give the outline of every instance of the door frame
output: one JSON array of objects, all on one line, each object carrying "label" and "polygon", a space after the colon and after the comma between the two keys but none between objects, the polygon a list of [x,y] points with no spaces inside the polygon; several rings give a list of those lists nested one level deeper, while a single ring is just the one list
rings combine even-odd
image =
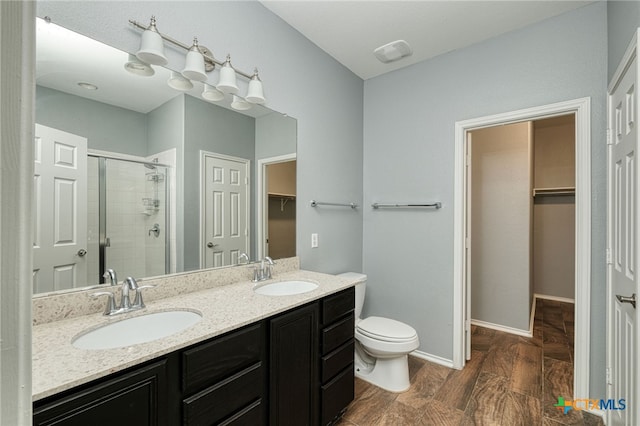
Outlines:
[{"label": "door frame", "polygon": [[250,214],[251,210],[251,160],[244,158],[231,156],[203,150],[200,150],[200,168],[199,172],[200,196],[199,241],[199,250],[200,268],[203,269],[205,264],[205,255],[206,255],[204,234],[205,228],[205,214],[206,210],[205,199],[205,172],[206,158],[210,157],[244,163],[246,171],[246,185],[247,189],[246,202],[246,215],[247,225],[245,234],[247,251],[251,252],[251,243],[250,239],[251,229],[251,218]]},{"label": "door frame", "polygon": [[[615,314],[613,309],[614,297],[612,285],[612,279],[613,261],[611,251],[613,235],[612,228],[613,208],[610,173],[610,161],[614,128],[611,122],[611,95],[621,81],[626,71],[638,54],[637,48],[640,43],[640,28],[634,32],[632,38],[607,87],[607,175],[607,202],[606,245],[606,352],[606,398],[610,398],[612,391],[612,365],[614,358],[614,338],[611,332]],[[636,330],[634,338],[636,355],[640,349],[640,325],[636,322],[635,326]],[[635,410],[636,421],[640,416],[640,409],[637,405],[632,403],[626,407]],[[608,409],[605,416],[606,424],[611,424],[613,412]],[[640,388],[640,371],[635,371],[636,388]],[[636,262],[640,261],[640,251],[636,250]],[[636,105],[635,118],[638,123],[638,105]],[[636,294],[640,294],[640,288],[636,288]],[[637,87],[640,76],[638,76],[636,82]],[[636,176],[636,185],[640,176]],[[640,211],[636,209],[636,216]],[[636,238],[639,233],[636,229]],[[638,140],[636,148],[638,148]]]},{"label": "door frame", "polygon": [[257,255],[256,259],[263,259],[266,251],[266,235],[268,228],[268,204],[269,200],[267,194],[267,183],[266,174],[267,166],[270,165],[297,160],[297,153],[286,154],[257,160],[257,220],[257,229],[256,236],[257,242],[256,246],[257,250]]},{"label": "door frame", "polygon": [[467,298],[465,234],[467,202],[466,163],[467,150],[466,135],[469,131],[499,125],[536,120],[574,113],[576,130],[575,140],[576,156],[576,186],[575,279],[575,351],[574,374],[574,398],[589,398],[590,316],[591,265],[591,126],[590,97],[577,99],[461,121],[455,122],[454,171],[454,260],[453,283],[453,368],[462,369],[465,364],[465,328],[469,326],[466,316]]}]

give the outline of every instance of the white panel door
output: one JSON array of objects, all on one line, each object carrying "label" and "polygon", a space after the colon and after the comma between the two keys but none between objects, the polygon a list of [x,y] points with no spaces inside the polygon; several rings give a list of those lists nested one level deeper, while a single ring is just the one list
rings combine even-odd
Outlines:
[{"label": "white panel door", "polygon": [[203,202],[203,230],[201,251],[202,255],[202,266],[206,268],[237,264],[240,253],[247,252],[249,236],[248,223],[249,194],[248,173],[249,160],[238,159],[203,153]]},{"label": "white panel door", "polygon": [[36,124],[35,131],[34,201],[33,218],[33,253],[34,259],[33,282],[33,292],[38,293],[72,288],[86,285],[87,210],[87,139],[82,137],[44,126]]},{"label": "white panel door", "polygon": [[608,331],[609,335],[608,362],[610,370],[609,397],[617,402],[623,398],[626,402],[626,410],[608,410],[609,425],[637,425],[637,419],[637,348],[637,310],[631,299],[638,291],[637,256],[638,225],[637,194],[638,189],[637,152],[637,59],[634,59],[623,75],[609,97],[608,109],[609,131],[611,136],[608,162],[609,210],[608,226],[610,258],[608,266],[609,291],[608,304]]}]

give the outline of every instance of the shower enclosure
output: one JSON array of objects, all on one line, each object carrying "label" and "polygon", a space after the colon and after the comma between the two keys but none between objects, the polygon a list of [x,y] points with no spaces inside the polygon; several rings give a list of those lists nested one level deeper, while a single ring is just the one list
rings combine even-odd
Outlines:
[{"label": "shower enclosure", "polygon": [[153,161],[149,162],[113,158],[91,154],[88,158],[88,218],[87,282],[104,282],[103,274],[105,270],[110,268],[116,270],[121,276],[146,277],[171,273],[170,250],[169,210],[170,194],[168,182],[172,168]]}]

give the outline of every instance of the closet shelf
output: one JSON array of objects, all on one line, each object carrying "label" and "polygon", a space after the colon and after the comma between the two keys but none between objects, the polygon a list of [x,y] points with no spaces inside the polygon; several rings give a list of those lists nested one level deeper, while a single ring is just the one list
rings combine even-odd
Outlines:
[{"label": "closet shelf", "polygon": [[295,199],[296,197],[296,195],[295,194],[277,193],[269,192],[268,195],[270,197],[278,198],[282,198]]},{"label": "closet shelf", "polygon": [[551,187],[547,188],[533,188],[533,197],[542,196],[554,196],[571,195],[575,195],[575,187]]}]

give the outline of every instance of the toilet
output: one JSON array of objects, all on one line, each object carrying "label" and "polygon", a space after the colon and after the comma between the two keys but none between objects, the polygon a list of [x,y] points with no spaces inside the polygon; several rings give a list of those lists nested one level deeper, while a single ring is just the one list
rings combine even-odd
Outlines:
[{"label": "toilet", "polygon": [[361,320],[361,315],[364,302],[366,286],[366,275],[352,272],[348,272],[337,275],[343,277],[361,280],[355,287],[355,351],[354,362],[355,376],[381,388],[393,392],[404,392],[410,387],[408,367],[408,354],[419,347],[419,341],[416,331],[410,326],[397,320],[373,316]]}]

